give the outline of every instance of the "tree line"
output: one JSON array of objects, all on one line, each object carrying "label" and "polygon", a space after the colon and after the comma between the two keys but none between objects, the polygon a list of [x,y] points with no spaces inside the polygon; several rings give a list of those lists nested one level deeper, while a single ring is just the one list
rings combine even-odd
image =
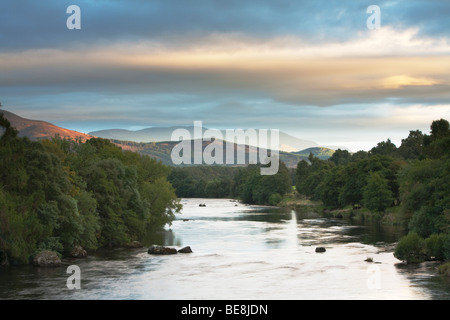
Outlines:
[{"label": "tree line", "polygon": [[[405,222],[411,235],[400,241],[396,256],[402,260],[416,261],[436,256],[446,259],[450,259],[450,135],[449,122],[443,118],[432,122],[429,134],[423,134],[420,130],[411,131],[398,148],[389,140],[379,143],[368,152],[362,151],[352,154],[344,150],[338,150],[327,160],[321,160],[311,155],[308,161],[300,161],[297,166],[296,179],[296,188],[298,192],[320,201],[327,207],[332,209],[343,208],[347,206],[368,208],[374,215],[382,216],[388,209],[396,212],[397,219]],[[415,250],[404,250],[405,246],[412,246]],[[415,247],[410,244],[415,243]]]},{"label": "tree line", "polygon": [[85,142],[59,139],[36,141],[18,137],[18,132],[12,127],[7,119],[0,115],[0,126],[3,132],[0,141],[0,259],[20,263],[28,263],[35,254],[43,250],[51,250],[63,254],[70,251],[75,245],[80,245],[86,249],[93,250],[103,247],[122,246],[134,240],[141,240],[149,234],[173,220],[175,214],[181,210],[181,206],[171,185],[167,180],[170,168],[149,157],[128,151],[123,151],[108,140],[97,138],[91,139]]},{"label": "tree line", "polygon": [[244,167],[216,166],[200,166],[178,167],[173,168],[168,178],[175,189],[177,196],[182,197],[207,198],[231,198],[240,199],[243,203],[252,204],[258,204],[275,205],[279,203],[284,195],[291,190],[291,173],[281,160],[279,170],[276,175],[268,175],[262,176],[260,173],[261,164]]}]

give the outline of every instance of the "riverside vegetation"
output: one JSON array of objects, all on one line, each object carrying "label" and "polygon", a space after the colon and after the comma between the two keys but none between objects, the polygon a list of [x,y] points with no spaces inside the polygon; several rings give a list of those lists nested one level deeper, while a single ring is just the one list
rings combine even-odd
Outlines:
[{"label": "riverside vegetation", "polygon": [[123,151],[108,140],[93,138],[83,143],[79,141],[56,139],[34,142],[18,136],[18,132],[12,127],[7,119],[0,115],[0,128],[4,128],[0,141],[0,263],[29,263],[36,254],[45,250],[55,251],[61,255],[69,252],[76,246],[81,246],[88,250],[95,250],[101,247],[123,246],[134,241],[143,239],[149,234],[173,220],[176,213],[182,210],[173,188],[166,178],[169,173],[170,168],[149,157],[127,151]]},{"label": "riverside vegetation", "polygon": [[292,205],[310,205],[323,209],[340,216],[351,215],[366,219],[373,219],[404,226],[409,234],[399,241],[394,255],[399,259],[410,263],[433,259],[450,261],[450,133],[449,122],[443,118],[432,122],[430,134],[425,134],[418,130],[411,131],[398,148],[389,139],[379,143],[368,152],[360,151],[352,154],[345,150],[337,150],[329,159],[322,159],[311,154],[307,160],[300,160],[294,173],[281,163],[278,175],[262,177],[258,175],[255,166],[249,166],[245,168],[221,167],[195,167],[175,168],[168,177],[180,197],[229,197],[238,199],[247,204]]},{"label": "riverside vegetation", "polygon": [[36,142],[17,137],[17,133],[3,117],[0,124],[6,130],[0,140],[0,258],[8,257],[10,261],[26,262],[39,251],[47,249],[65,253],[76,244],[92,250],[101,247],[121,246],[131,241],[140,239],[174,219],[174,214],[182,209],[176,197],[234,198],[248,204],[287,205],[310,205],[342,215],[352,215],[405,226],[409,232],[398,244],[394,256],[409,263],[431,259],[450,260],[450,131],[449,122],[443,119],[432,121],[430,135],[417,131],[411,131],[398,148],[389,139],[378,144],[368,152],[360,151],[352,154],[345,150],[338,150],[328,159],[322,159],[311,154],[308,159],[299,162],[296,169],[289,169],[281,161],[277,175],[260,176],[259,164],[242,167],[210,166],[169,167],[149,157],[128,151],[123,151],[108,140],[94,138],[85,142],[56,139]]},{"label": "riverside vegetation", "polygon": [[359,151],[355,155],[339,149],[327,162],[310,156],[309,163],[302,161],[298,164],[296,188],[298,192],[306,195],[315,200],[320,200],[325,207],[332,209],[351,208],[347,212],[361,211],[358,214],[368,217],[405,225],[408,232],[399,242],[394,253],[395,257],[408,263],[419,262],[432,259],[449,261],[450,257],[450,132],[449,121],[441,119],[432,122],[430,134],[424,134],[418,130],[410,132],[398,148],[389,140],[379,143],[368,152]]}]

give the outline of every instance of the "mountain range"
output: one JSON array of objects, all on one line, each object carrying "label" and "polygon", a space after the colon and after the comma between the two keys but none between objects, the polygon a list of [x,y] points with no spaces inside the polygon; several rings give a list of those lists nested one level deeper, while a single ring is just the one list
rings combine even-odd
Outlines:
[{"label": "mountain range", "polygon": [[[132,151],[147,155],[157,159],[168,165],[173,165],[171,159],[171,152],[174,146],[180,142],[171,140],[172,132],[176,129],[182,128],[189,131],[193,138],[194,127],[156,127],[133,131],[118,129],[95,131],[88,134],[83,133],[59,127],[48,122],[23,118],[11,112],[4,110],[0,110],[0,112],[19,132],[19,137],[26,137],[32,140],[37,140],[50,139],[56,136],[65,139],[81,140],[83,142],[94,137],[98,137],[108,139],[123,149]],[[315,142],[299,139],[280,131],[280,159],[289,167],[294,168],[300,160],[307,159],[310,153],[322,159],[328,159],[334,152],[334,150],[318,146]],[[235,144],[235,150],[244,149],[248,160],[250,153],[257,152],[257,148],[248,147],[243,145]],[[204,142],[202,147],[206,147],[210,142]],[[3,133],[0,127],[0,136]],[[224,138],[226,132],[222,131]],[[208,128],[203,128],[204,132]]]},{"label": "mountain range", "polygon": [[[90,132],[89,134],[98,137],[117,140],[138,142],[142,143],[172,141],[172,133],[177,129],[184,129],[188,131],[193,138],[194,136],[194,126],[185,126],[183,127],[152,127],[134,131],[119,129],[113,129]],[[319,147],[319,146],[316,142],[299,139],[288,134],[280,131],[279,136],[280,143],[279,148],[280,151],[289,152],[294,152],[306,149],[306,148]],[[225,130],[220,130],[224,139],[226,136]],[[204,127],[203,127],[203,132],[209,129]],[[270,130],[268,136],[270,137]]]}]

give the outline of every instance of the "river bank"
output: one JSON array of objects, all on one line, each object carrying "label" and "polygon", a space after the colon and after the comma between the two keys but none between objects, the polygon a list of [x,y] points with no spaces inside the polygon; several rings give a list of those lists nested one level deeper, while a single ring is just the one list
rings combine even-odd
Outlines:
[{"label": "river bank", "polygon": [[[93,253],[82,259],[63,259],[61,267],[43,268],[28,266],[20,266],[0,269],[0,299],[132,299],[139,300],[218,299],[250,300],[354,299],[450,299],[450,287],[435,270],[436,263],[431,262],[413,266],[404,264],[392,255],[392,245],[397,238],[390,229],[378,224],[364,224],[352,223],[346,219],[327,217],[320,213],[305,209],[299,210],[269,206],[247,205],[228,199],[182,199],[183,211],[172,224],[149,240],[152,244],[174,248],[191,247],[193,252],[187,255],[149,255],[146,242],[143,248],[117,249]],[[79,266],[81,286],[80,290],[69,290],[65,284],[70,274],[66,273],[67,266],[74,265]],[[315,252],[316,247],[326,248],[325,252]]]},{"label": "river bank", "polygon": [[338,209],[331,209],[327,207],[320,201],[310,200],[308,197],[301,195],[294,190],[283,197],[278,206],[286,208],[297,209],[305,209],[312,210],[318,213],[322,213],[324,216],[341,219],[350,219],[361,222],[365,221],[378,222],[388,226],[394,226],[404,228],[406,229],[407,224],[407,220],[401,212],[400,206],[388,208],[385,212],[374,212],[360,206],[356,207],[348,206]]}]

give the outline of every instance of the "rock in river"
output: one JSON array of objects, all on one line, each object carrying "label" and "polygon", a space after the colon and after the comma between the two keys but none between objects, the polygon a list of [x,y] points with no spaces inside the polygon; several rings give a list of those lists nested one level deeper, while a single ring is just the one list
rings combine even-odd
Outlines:
[{"label": "rock in river", "polygon": [[53,251],[45,250],[46,251],[42,251],[36,255],[33,261],[34,266],[45,267],[56,267],[61,265],[61,261],[57,254]]},{"label": "rock in river", "polygon": [[83,258],[87,256],[87,252],[81,246],[77,245],[75,246],[74,246],[71,252],[71,256],[75,258]]},{"label": "rock in river", "polygon": [[319,253],[326,252],[326,249],[323,247],[316,247],[315,252]]},{"label": "rock in river", "polygon": [[141,248],[144,246],[140,243],[142,242],[137,241],[134,241],[130,242],[127,244],[126,245],[127,248]]},{"label": "rock in river", "polygon": [[183,248],[177,251],[180,253],[191,253],[193,252],[190,246],[187,246]]},{"label": "rock in river", "polygon": [[148,254],[161,255],[177,254],[177,250],[175,248],[171,248],[162,246],[158,246],[154,245],[148,249]]}]

